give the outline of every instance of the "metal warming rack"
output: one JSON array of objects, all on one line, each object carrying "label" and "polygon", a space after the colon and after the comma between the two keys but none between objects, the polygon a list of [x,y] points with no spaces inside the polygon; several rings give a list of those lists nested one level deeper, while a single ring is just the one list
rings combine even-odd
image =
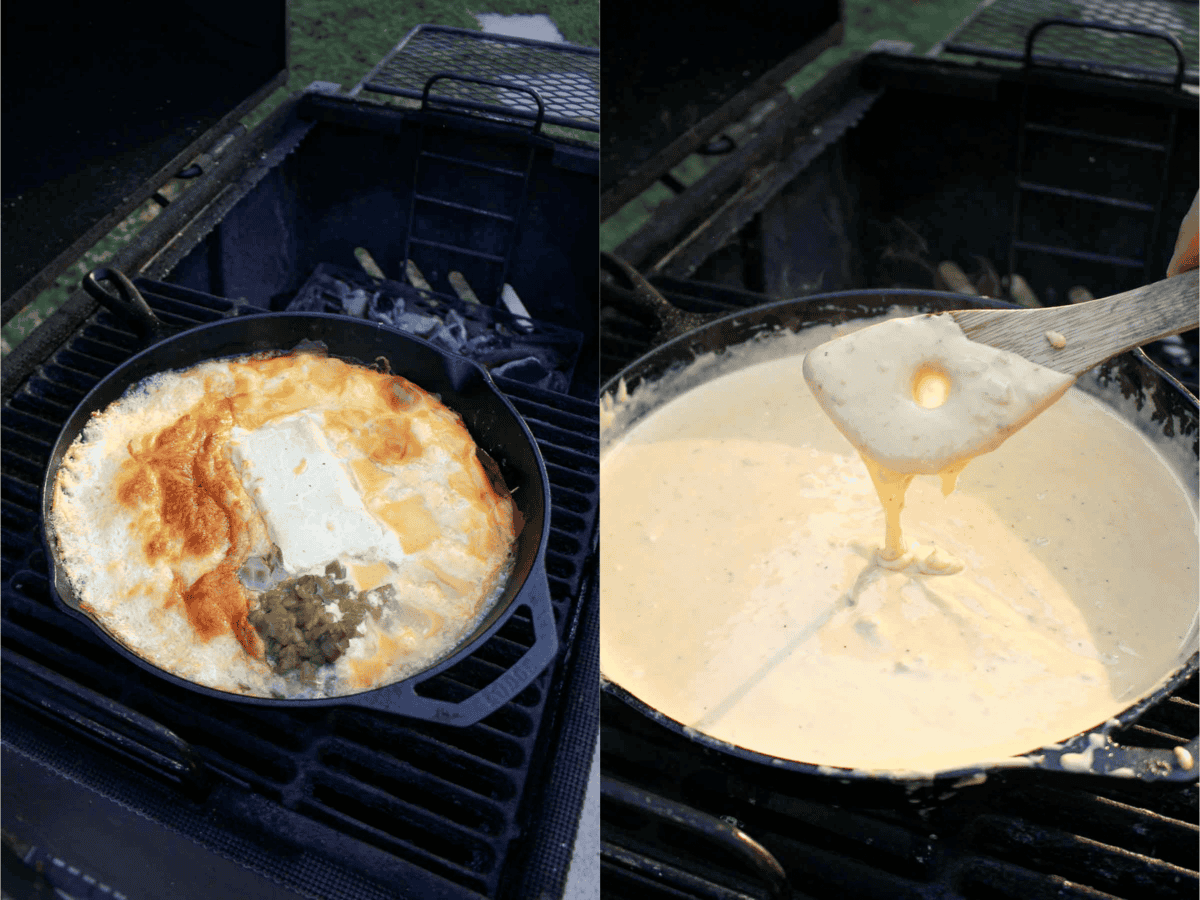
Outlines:
[{"label": "metal warming rack", "polygon": [[[1048,31],[1037,42],[1036,59],[1039,63],[1100,74],[1172,80],[1180,67],[1182,82],[1195,85],[1198,81],[1196,63],[1199,50],[1196,4],[1177,0],[1143,0],[1134,4],[1120,0],[1077,0],[1068,4],[1054,0],[992,0],[982,5],[930,52],[935,55],[939,53],[1010,63],[1023,63],[1030,36],[1038,22],[1056,18],[1068,25]],[[1118,30],[1100,34],[1078,26],[1083,22],[1102,23]],[[1178,44],[1181,58],[1176,56],[1171,40]]]},{"label": "metal warming rack", "polygon": [[495,115],[512,116],[590,132],[600,131],[599,69],[601,56],[597,49],[479,32],[444,26],[419,25],[367,75],[358,90],[445,104]]}]

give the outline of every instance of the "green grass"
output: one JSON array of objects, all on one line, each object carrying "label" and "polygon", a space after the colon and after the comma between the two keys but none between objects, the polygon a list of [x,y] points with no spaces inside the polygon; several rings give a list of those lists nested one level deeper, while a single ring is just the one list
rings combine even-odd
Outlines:
[{"label": "green grass", "polygon": [[[923,54],[957,27],[979,4],[979,0],[845,0],[845,32],[842,44],[827,51],[784,84],[791,96],[796,97],[810,88],[828,71],[854,54],[864,52],[880,39],[905,41],[914,44],[914,53]],[[656,185],[627,204],[601,226],[600,243],[602,249],[612,251],[646,223],[656,207],[674,195],[662,185]],[[672,169],[672,174],[685,185],[691,185],[722,159],[694,154]]]},{"label": "green grass", "polygon": [[[485,0],[478,7],[438,0],[416,0],[400,4],[392,0],[359,0],[350,4],[340,0],[290,0],[291,59],[287,87],[277,91],[242,120],[252,129],[291,94],[316,81],[336,82],[347,91],[361,80],[411,29],[420,24],[439,24],[478,30],[474,13],[544,14],[551,18],[568,42],[596,47],[599,42],[598,0]],[[89,250],[34,301],[0,330],[0,355],[5,355],[66,301],[87,271],[109,261],[161,212],[157,205],[149,200]],[[170,199],[187,189],[186,182],[172,181],[162,191]],[[555,133],[566,133],[559,129],[546,129]]]}]

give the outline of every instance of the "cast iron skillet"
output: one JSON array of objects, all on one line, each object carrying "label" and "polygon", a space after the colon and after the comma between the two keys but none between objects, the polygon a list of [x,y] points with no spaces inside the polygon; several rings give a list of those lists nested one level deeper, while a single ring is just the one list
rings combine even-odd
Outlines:
[{"label": "cast iron skillet", "polygon": [[[315,313],[263,313],[201,325],[164,338],[167,328],[155,317],[133,284],[118,272],[100,269],[85,278],[87,291],[123,318],[131,318],[157,341],[100,380],[68,418],[52,451],[42,491],[43,538],[50,566],[52,594],[63,611],[86,624],[120,655],[162,679],[203,695],[244,703],[277,707],[356,706],[460,726],[475,724],[528,686],[556,656],[558,642],[544,560],[549,531],[550,491],[543,460],[529,429],[483,368],[473,362],[385,326],[341,316]],[[460,414],[477,444],[497,463],[525,523],[517,539],[515,566],[503,593],[482,624],[447,657],[405,680],[353,695],[315,699],[279,699],[248,697],[191,683],[153,665],[124,646],[82,610],[63,570],[55,538],[48,532],[53,488],[62,458],[91,416],[121,397],[126,390],[151,374],[185,368],[205,360],[269,350],[289,350],[304,340],[324,343],[330,354],[369,365],[382,356],[395,373],[440,396],[445,404]],[[418,694],[420,685],[464,659],[484,643],[522,606],[528,607],[535,638],[533,645],[493,682],[457,703]],[[97,282],[107,278],[121,293],[114,297]]]},{"label": "cast iron skillet", "polygon": [[[629,311],[652,315],[660,321],[658,339],[675,335],[630,364],[601,387],[601,396],[615,397],[622,380],[631,394],[641,381],[652,381],[705,353],[717,352],[784,328],[794,332],[819,324],[829,325],[881,315],[894,306],[911,308],[914,314],[966,308],[1011,308],[1012,304],[940,292],[896,290],[849,291],[771,303],[715,319],[686,331],[677,327],[680,311],[662,308],[668,303],[643,280],[630,276],[639,297],[617,290]],[[1200,738],[1185,745],[1194,763],[1185,770],[1172,750],[1123,747],[1107,740],[1109,734],[1134,724],[1147,709],[1164,700],[1197,672],[1199,654],[1193,652],[1187,662],[1171,673],[1162,687],[1136,700],[1111,722],[1078,736],[1064,735],[1060,744],[1031,752],[1013,760],[1013,768],[1070,771],[1060,761],[1065,754],[1081,752],[1091,747],[1091,735],[1102,735],[1107,739],[1093,754],[1089,775],[1112,777],[1113,770],[1130,770],[1142,780],[1195,781],[1200,760]],[[1162,430],[1199,458],[1197,439],[1200,405],[1179,382],[1151,361],[1142,351],[1136,350],[1116,358],[1080,380],[1097,376],[1102,383],[1152,406]],[[713,752],[768,766],[772,773],[785,772],[864,781],[912,782],[950,779],[958,785],[981,781],[1004,764],[973,765],[928,775],[867,771],[816,765],[772,757],[712,738],[664,715],[618,685],[602,677],[602,691],[666,729]]]}]

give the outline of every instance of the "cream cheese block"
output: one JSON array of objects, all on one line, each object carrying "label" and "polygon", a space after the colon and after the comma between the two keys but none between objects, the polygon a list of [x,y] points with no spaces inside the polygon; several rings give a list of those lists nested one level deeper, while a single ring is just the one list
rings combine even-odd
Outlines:
[{"label": "cream cheese block", "polygon": [[228,443],[242,482],[265,521],[270,539],[281,552],[283,569],[295,576],[347,556],[366,561],[390,560],[398,564],[406,557],[396,535],[369,513],[343,462],[332,453],[315,417],[302,413],[250,431],[234,427]]}]

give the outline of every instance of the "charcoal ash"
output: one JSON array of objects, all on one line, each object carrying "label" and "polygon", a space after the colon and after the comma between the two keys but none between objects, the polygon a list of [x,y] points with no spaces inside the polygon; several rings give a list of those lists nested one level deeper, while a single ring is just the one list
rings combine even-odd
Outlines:
[{"label": "charcoal ash", "polygon": [[287,307],[287,311],[336,313],[351,315],[393,327],[433,343],[439,348],[476,361],[495,374],[546,389],[567,393],[582,341],[580,332],[511,313],[503,309],[468,303],[457,298],[422,291],[405,283],[373,278],[359,271],[322,263]]}]

